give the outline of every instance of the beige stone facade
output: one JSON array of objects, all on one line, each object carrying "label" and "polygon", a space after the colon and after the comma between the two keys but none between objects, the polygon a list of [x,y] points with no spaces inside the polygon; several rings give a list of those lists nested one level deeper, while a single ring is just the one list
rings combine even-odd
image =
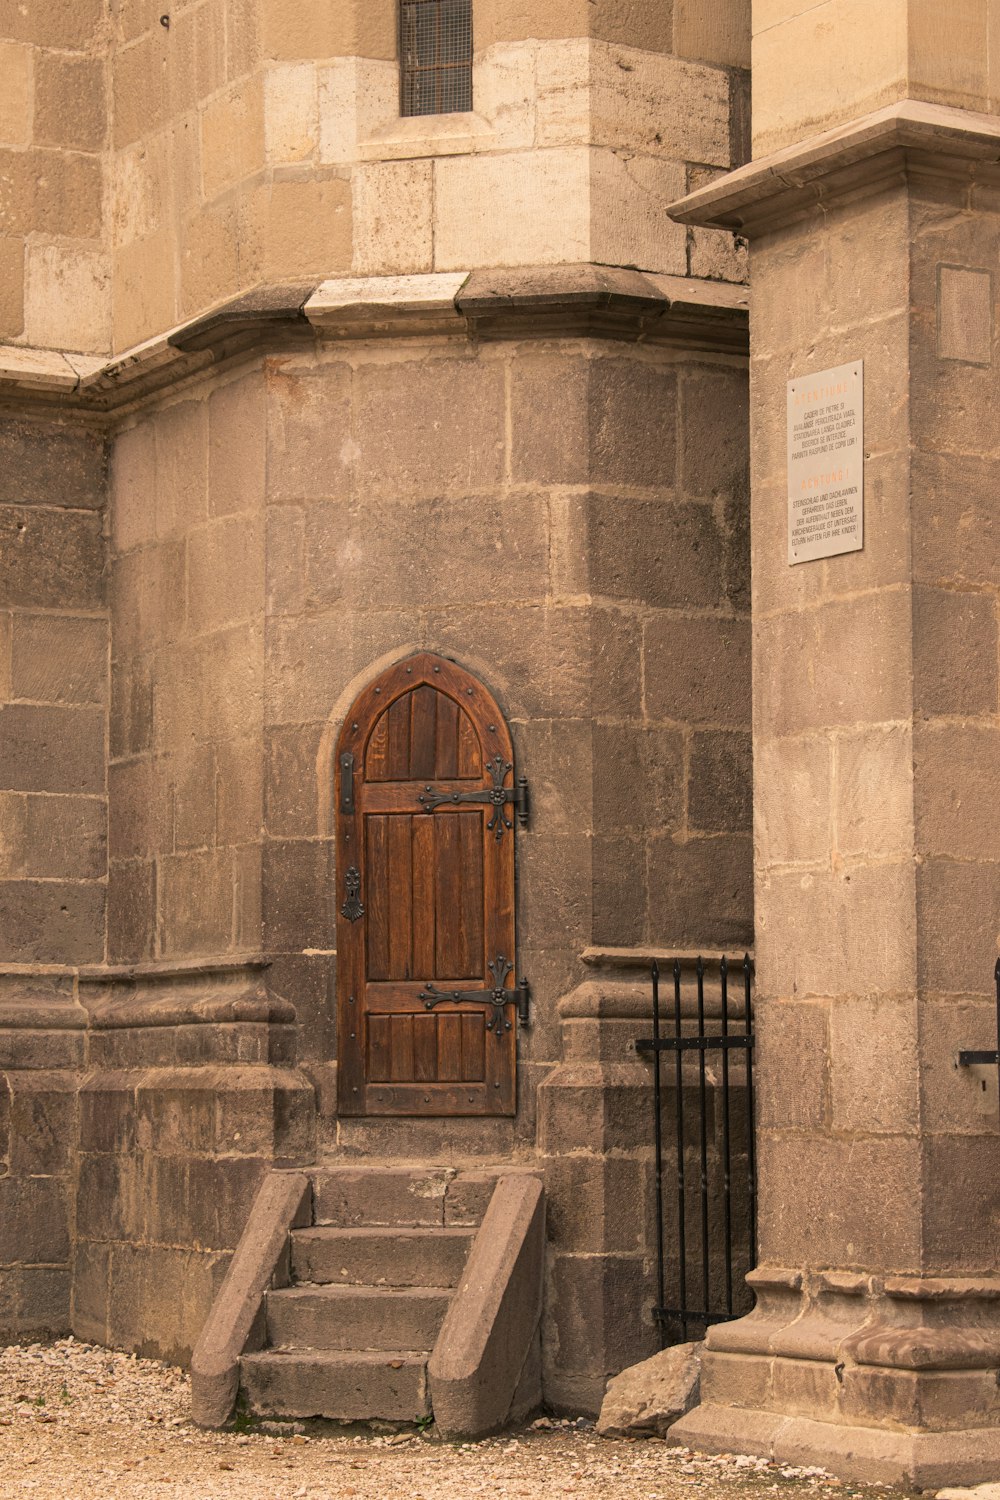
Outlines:
[{"label": "beige stone facade", "polygon": [[[756,1451],[919,1486],[987,1475],[997,1456],[996,1071],[958,1068],[959,1050],[994,1046],[997,579],[994,550],[997,128],[993,0],[954,5],[780,1],[474,0],[471,112],[401,116],[396,0],[187,0],[175,6],[0,5],[0,1329],[10,1337],[62,1331],[188,1360],[268,1171],[299,1168],[329,1204],[338,1169],[429,1161],[442,1171],[542,1174],[548,1222],[541,1320],[513,1406],[595,1411],[608,1376],[655,1348],[650,1073],[633,1044],[646,1027],[652,954],[756,950],[760,1263],[753,1314],[711,1331],[698,1406],[674,1434],[693,1445]],[[499,703],[532,793],[531,827],[517,830],[517,972],[531,979],[533,1022],[517,1035],[518,1106],[510,1118],[347,1117],[337,1106],[337,917],[346,873],[335,859],[337,737],[352,704],[383,670],[419,651],[455,660]],[[788,566],[786,382],[853,360],[865,365],[865,545],[859,552]]]}]

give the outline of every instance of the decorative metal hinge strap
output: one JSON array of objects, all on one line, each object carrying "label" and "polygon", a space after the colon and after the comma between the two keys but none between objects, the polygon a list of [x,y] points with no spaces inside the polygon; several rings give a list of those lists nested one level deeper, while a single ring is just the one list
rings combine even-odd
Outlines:
[{"label": "decorative metal hinge strap", "polygon": [[341,908],[342,915],[349,921],[354,922],[364,915],[365,909],[360,899],[360,874],[357,868],[353,866],[346,871],[345,878],[345,900]]},{"label": "decorative metal hinge strap", "polygon": [[355,810],[354,791],[354,755],[349,752],[343,752],[339,758],[341,782],[340,813],[349,816],[353,816]]},{"label": "decorative metal hinge strap", "polygon": [[487,965],[494,982],[492,990],[441,990],[430,982],[417,994],[427,1011],[442,1003],[478,1003],[492,1008],[492,1015],[486,1020],[486,1029],[494,1031],[497,1036],[512,1030],[512,1023],[507,1017],[505,1007],[516,1002],[518,1007],[518,1017],[523,1027],[529,1025],[529,1002],[530,994],[528,982],[523,978],[515,990],[505,988],[505,982],[514,965],[502,953]]},{"label": "decorative metal hinge strap", "polygon": [[427,784],[416,799],[428,814],[443,805],[464,804],[476,804],[492,806],[493,812],[487,827],[494,832],[497,841],[502,839],[506,830],[511,830],[513,825],[506,815],[505,806],[514,805],[519,823],[523,829],[527,826],[529,814],[529,796],[527,779],[521,775],[516,786],[504,786],[506,779],[513,771],[512,763],[505,761],[498,755],[486,765],[494,785],[490,788],[466,792],[435,792],[431,784]]}]

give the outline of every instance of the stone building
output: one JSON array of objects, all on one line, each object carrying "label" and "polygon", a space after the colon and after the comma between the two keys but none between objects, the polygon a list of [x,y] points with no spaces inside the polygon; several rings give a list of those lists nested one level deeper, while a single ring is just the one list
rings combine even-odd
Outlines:
[{"label": "stone building", "polygon": [[[510,1295],[485,1318],[507,1351],[499,1409],[595,1410],[608,1375],[651,1351],[649,1071],[632,1046],[649,1010],[645,967],[652,954],[756,950],[760,1256],[754,1313],[711,1333],[701,1404],[679,1430],[692,1445],[751,1449],[915,1483],[984,1476],[1000,1453],[995,1076],[955,1067],[961,1046],[993,1046],[998,563],[994,503],[997,0],[885,0],[544,0],[0,0],[0,1329],[10,1339],[60,1331],[184,1361],[212,1333],[203,1367],[231,1401],[233,1360],[262,1342],[257,1305],[295,1227],[284,1354],[250,1353],[243,1383],[260,1406],[348,1415],[343,1387],[365,1384],[347,1353],[312,1350],[295,1317],[316,1328],[320,1261],[364,1233],[376,1272],[424,1234],[463,1253],[486,1213]],[[865,361],[864,549],[792,566],[787,554],[786,382]],[[391,1316],[416,1320],[383,1349],[424,1349],[447,1300],[413,1270]],[[427,1410],[426,1358],[392,1367],[387,1416]],[[458,1356],[430,1368],[438,1418],[464,1377]],[[338,1287],[343,1326],[371,1319],[374,1293]],[[473,1338],[454,1310],[445,1316],[453,1353]]]}]

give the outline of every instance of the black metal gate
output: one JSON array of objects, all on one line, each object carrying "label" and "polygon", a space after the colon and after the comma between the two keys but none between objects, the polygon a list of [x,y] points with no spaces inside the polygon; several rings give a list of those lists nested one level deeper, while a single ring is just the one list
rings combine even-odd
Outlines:
[{"label": "black metal gate", "polygon": [[[652,964],[652,1037],[637,1040],[637,1051],[652,1057],[655,1161],[656,1317],[661,1346],[689,1339],[689,1330],[732,1319],[751,1309],[753,1298],[743,1279],[756,1263],[756,1173],[754,1135],[752,985],[754,964],[747,954],[740,962],[723,959],[709,971],[700,956],[692,968],[677,957],[671,964],[673,994],[664,1023],[658,963]],[[672,1054],[672,1066],[663,1080],[663,1054]],[[665,1184],[672,1177],[672,1192]]]}]

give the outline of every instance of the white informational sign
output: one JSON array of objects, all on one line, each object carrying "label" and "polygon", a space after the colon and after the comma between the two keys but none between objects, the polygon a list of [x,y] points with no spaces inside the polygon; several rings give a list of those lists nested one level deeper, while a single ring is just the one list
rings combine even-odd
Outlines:
[{"label": "white informational sign", "polygon": [[864,452],[863,413],[863,360],[789,381],[787,393],[788,518],[788,561],[791,565],[863,549]]}]

